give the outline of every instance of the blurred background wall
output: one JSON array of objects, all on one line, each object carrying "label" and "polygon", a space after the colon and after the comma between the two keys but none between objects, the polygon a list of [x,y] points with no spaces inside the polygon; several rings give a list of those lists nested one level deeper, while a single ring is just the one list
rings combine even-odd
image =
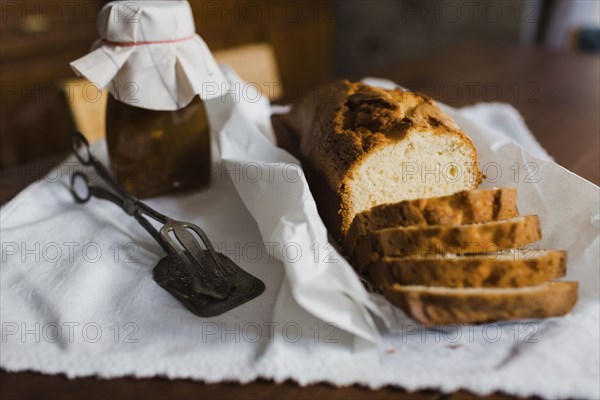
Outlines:
[{"label": "blurred background wall", "polygon": [[[342,75],[361,71],[367,72],[392,66],[397,63],[411,60],[458,45],[474,41],[518,43],[526,27],[530,28],[517,14],[523,12],[527,3],[528,12],[532,14],[531,22],[537,24],[540,7],[540,2],[502,1],[487,1],[455,0],[441,1],[434,0],[416,1],[384,1],[367,2],[349,1],[341,1],[337,5],[338,26],[336,32],[336,72]],[[529,36],[526,41],[532,42]]]},{"label": "blurred background wall", "polygon": [[[198,32],[213,51],[251,43],[266,42],[273,46],[279,67],[284,89],[283,101],[292,100],[315,85],[339,77],[358,78],[442,51],[473,42],[484,42],[491,46],[501,42],[527,46],[543,46],[559,51],[597,51],[600,13],[597,0],[244,0],[191,0]],[[60,85],[61,80],[74,77],[68,63],[86,53],[96,37],[95,17],[105,1],[99,0],[1,0],[0,52],[1,103],[0,112],[0,167],[50,156],[68,151],[68,120]]]}]

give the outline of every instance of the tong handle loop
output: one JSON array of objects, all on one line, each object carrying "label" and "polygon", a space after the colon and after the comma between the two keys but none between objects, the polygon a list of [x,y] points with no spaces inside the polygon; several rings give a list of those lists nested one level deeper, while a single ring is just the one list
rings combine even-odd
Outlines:
[{"label": "tong handle loop", "polygon": [[78,131],[74,131],[71,136],[72,149],[76,157],[81,164],[85,166],[92,166],[98,175],[115,190],[118,194],[124,198],[130,198],[134,201],[138,201],[134,197],[127,193],[115,179],[105,166],[95,157],[91,151],[89,142],[82,133]]},{"label": "tong handle loop", "polygon": [[88,202],[92,196],[92,192],[90,182],[87,176],[83,172],[77,171],[71,175],[70,180],[70,191],[74,198],[77,203],[82,204]]}]

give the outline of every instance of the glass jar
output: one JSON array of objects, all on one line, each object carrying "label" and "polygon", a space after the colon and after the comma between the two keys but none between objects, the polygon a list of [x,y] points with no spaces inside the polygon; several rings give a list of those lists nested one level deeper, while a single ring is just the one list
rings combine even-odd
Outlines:
[{"label": "glass jar", "polygon": [[139,198],[151,197],[200,188],[209,184],[211,155],[210,146],[210,129],[204,103],[197,95],[187,107],[172,111],[157,111],[131,106],[108,96],[106,128],[106,137],[112,172],[126,190]]},{"label": "glass jar", "polygon": [[205,42],[197,35],[192,10],[188,1],[133,1],[124,0],[107,3],[100,11],[97,22],[99,37],[88,54],[72,62],[71,66],[78,75],[109,91],[106,122],[106,137],[111,167],[116,178],[127,191],[140,198],[150,197],[197,189],[209,184],[211,161],[209,123],[204,101],[219,97],[228,83]]}]

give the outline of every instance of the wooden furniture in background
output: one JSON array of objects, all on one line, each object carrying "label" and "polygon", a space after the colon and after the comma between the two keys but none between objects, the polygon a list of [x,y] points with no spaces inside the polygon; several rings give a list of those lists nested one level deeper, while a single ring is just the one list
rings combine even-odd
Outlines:
[{"label": "wooden furniture in background", "polygon": [[233,68],[242,79],[247,82],[260,87],[261,93],[272,101],[280,99],[283,93],[283,86],[277,61],[273,47],[267,43],[258,43],[227,49],[218,50],[213,53],[218,64],[226,64]]},{"label": "wooden furniture in background", "polygon": [[269,43],[273,46],[281,74],[284,89],[283,98],[289,100],[297,99],[304,92],[319,84],[329,80],[333,77],[334,31],[336,24],[336,7],[342,0],[213,0],[190,0],[194,14],[197,31],[213,51],[248,44],[263,42]]},{"label": "wooden furniture in background", "polygon": [[[278,100],[282,94],[282,84],[273,49],[269,44],[261,43],[216,51],[214,55],[219,64],[226,64],[233,68],[240,77],[247,82],[260,87],[262,95],[267,96],[272,100]],[[84,134],[90,142],[98,140],[105,136],[106,107],[108,91],[104,90],[100,91],[90,82],[84,79],[64,80],[61,85],[64,96],[66,111],[70,117],[69,121],[72,128],[78,130]]]},{"label": "wooden furniture in background", "polygon": [[64,106],[69,117],[69,131],[73,130],[77,130],[84,134],[90,143],[101,139],[105,136],[106,124],[106,111],[107,99],[109,95],[108,90],[100,90],[93,84],[84,78],[61,81],[61,87],[63,92]]},{"label": "wooden furniture in background", "polygon": [[50,1],[4,1],[0,3],[2,19],[0,26],[0,78],[1,82],[0,131],[0,168],[66,151],[69,147],[67,116],[63,106],[59,80],[74,76],[68,62],[86,53],[97,36],[95,17],[100,7],[100,0],[85,0],[78,2],[67,0]]},{"label": "wooden furniture in background", "polygon": [[[65,113],[61,82],[75,77],[68,63],[87,53],[97,36],[96,15],[105,0],[59,0],[50,2],[45,0],[13,1],[1,2],[2,22],[0,26],[0,76],[2,87],[0,114],[0,169],[69,151],[69,115]],[[317,84],[331,79],[333,70],[332,47],[334,23],[334,0],[301,1],[287,0],[191,0],[197,31],[213,51],[257,43],[270,43],[279,66],[283,97],[293,100]]]}]

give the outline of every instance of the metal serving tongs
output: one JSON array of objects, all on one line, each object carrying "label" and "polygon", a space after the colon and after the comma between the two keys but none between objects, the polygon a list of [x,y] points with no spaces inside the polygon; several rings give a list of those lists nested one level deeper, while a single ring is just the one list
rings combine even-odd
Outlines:
[{"label": "metal serving tongs", "polygon": [[[227,257],[215,251],[204,231],[195,224],[174,220],[156,211],[129,194],[121,187],[102,163],[92,155],[87,139],[79,132],[73,132],[72,137],[72,149],[81,164],[93,167],[97,174],[109,188],[92,185],[87,175],[80,171],[73,172],[70,179],[70,190],[77,203],[86,203],[92,196],[110,201],[119,206],[129,215],[135,218],[166,252],[167,256],[161,259],[152,271],[156,282],[190,309],[195,314],[202,317],[208,317],[218,315],[256,297],[262,293],[265,287],[262,281],[243,270]],[[146,217],[150,218],[163,225],[159,232]],[[196,236],[200,239],[206,249],[202,248]]]}]

